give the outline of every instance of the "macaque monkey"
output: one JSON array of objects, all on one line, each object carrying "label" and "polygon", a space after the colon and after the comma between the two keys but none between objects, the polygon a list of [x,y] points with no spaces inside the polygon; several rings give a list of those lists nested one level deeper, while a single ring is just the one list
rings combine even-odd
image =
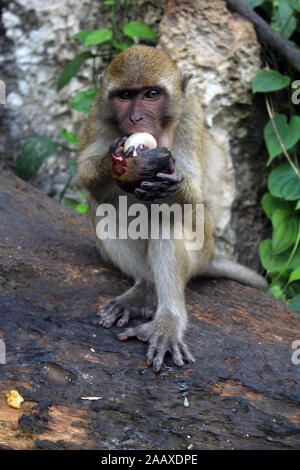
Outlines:
[{"label": "macaque monkey", "polygon": [[[146,360],[156,373],[160,370],[166,353],[170,352],[174,363],[178,366],[183,366],[184,362],[194,362],[194,358],[184,340],[184,334],[187,327],[187,314],[185,304],[185,287],[190,278],[200,275],[204,276],[229,277],[258,288],[266,288],[266,281],[260,275],[234,262],[214,258],[214,243],[213,234],[218,218],[218,209],[226,168],[224,154],[206,130],[201,109],[195,98],[188,92],[187,87],[190,76],[182,74],[171,58],[161,50],[146,46],[134,46],[120,54],[113,60],[103,77],[99,96],[94,101],[86,123],[81,130],[78,163],[78,180],[88,193],[89,214],[95,234],[98,218],[96,212],[98,206],[105,203],[118,207],[119,195],[128,196],[128,207],[139,202],[149,208],[154,204],[200,204],[204,204],[204,245],[196,251],[187,250],[187,238],[153,239],[99,239],[96,234],[96,242],[102,256],[135,281],[134,285],[123,294],[101,305],[98,310],[101,326],[109,329],[116,321],[117,327],[124,327],[132,317],[140,317],[145,320],[140,325],[124,329],[118,336],[121,341],[133,336],[148,343]],[[169,150],[173,162],[170,173],[157,173],[155,181],[144,181],[130,195],[119,188],[111,176],[110,156],[118,151],[128,136],[138,132],[147,132],[157,140],[157,147],[163,147]]]}]

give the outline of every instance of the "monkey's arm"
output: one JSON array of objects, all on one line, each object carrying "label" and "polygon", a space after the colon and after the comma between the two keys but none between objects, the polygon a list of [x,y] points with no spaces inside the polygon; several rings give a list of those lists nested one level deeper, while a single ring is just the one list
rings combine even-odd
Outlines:
[{"label": "monkey's arm", "polygon": [[[91,193],[96,195],[103,191],[106,188],[112,185],[112,178],[109,156],[116,151],[116,150],[124,140],[124,138],[117,138],[110,147],[109,151],[103,154],[100,153],[103,150],[104,142],[97,141],[90,145],[87,144],[85,148],[81,149],[78,159],[77,165],[78,169],[78,179],[81,185],[88,189]],[[98,149],[100,154],[96,153]]]},{"label": "monkey's arm", "polygon": [[102,187],[110,184],[111,174],[110,169],[109,160],[107,155],[90,155],[86,157],[82,155],[78,157],[77,169],[78,167],[77,177],[80,184],[92,193],[99,190]]}]

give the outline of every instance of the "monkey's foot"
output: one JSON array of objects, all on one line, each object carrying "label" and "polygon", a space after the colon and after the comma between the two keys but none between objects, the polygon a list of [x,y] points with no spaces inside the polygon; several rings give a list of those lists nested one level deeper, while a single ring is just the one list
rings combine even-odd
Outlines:
[{"label": "monkey's foot", "polygon": [[106,302],[97,309],[97,314],[100,318],[99,325],[108,328],[112,326],[114,322],[118,319],[117,324],[118,327],[122,327],[126,325],[130,318],[134,318],[141,317],[148,319],[152,318],[156,310],[154,306],[133,306],[117,298]]},{"label": "monkey's foot", "polygon": [[182,367],[184,364],[184,360],[189,363],[195,362],[195,360],[186,344],[178,338],[176,334],[172,335],[168,334],[162,334],[158,319],[132,328],[128,328],[123,332],[118,334],[117,336],[119,340],[123,341],[130,337],[136,336],[140,341],[149,342],[148,350],[146,355],[147,365],[153,367],[154,372],[159,372],[161,368],[166,353],[170,352],[175,365]]},{"label": "monkey's foot", "polygon": [[108,301],[99,307],[97,313],[100,317],[100,325],[106,328],[110,328],[117,319],[117,326],[122,327],[126,325],[130,318],[134,318],[141,317],[146,319],[150,319],[154,316],[156,308],[155,303],[155,293],[153,293],[153,287],[143,280],[138,280],[135,285],[121,295],[113,299]]}]

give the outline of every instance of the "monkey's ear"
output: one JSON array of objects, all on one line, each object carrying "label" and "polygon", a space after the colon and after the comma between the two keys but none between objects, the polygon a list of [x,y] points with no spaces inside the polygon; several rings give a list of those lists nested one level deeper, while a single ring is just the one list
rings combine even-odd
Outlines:
[{"label": "monkey's ear", "polygon": [[186,91],[189,80],[192,78],[193,74],[188,73],[184,73],[182,79],[181,84],[182,92],[185,93],[185,91]]}]

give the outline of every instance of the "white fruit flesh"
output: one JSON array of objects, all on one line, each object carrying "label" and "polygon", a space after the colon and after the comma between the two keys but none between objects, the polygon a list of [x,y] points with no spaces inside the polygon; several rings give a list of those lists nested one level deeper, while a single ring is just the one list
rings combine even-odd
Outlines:
[{"label": "white fruit flesh", "polygon": [[[157,143],[155,138],[150,134],[145,132],[137,132],[128,137],[128,138],[125,143],[124,148],[125,153],[129,148],[129,147],[134,146],[135,150],[140,144],[144,144],[146,146],[150,149],[156,148],[157,147]],[[137,155],[136,151],[134,151],[133,155]]]}]

